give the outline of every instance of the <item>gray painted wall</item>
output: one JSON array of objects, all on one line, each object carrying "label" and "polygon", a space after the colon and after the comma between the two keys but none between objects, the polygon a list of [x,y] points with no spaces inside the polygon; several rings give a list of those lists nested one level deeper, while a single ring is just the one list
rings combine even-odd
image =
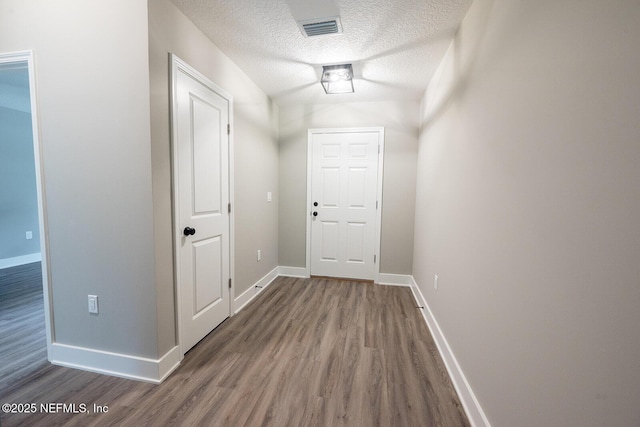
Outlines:
[{"label": "gray painted wall", "polygon": [[[153,170],[153,188],[156,261],[156,278],[158,286],[158,327],[161,332],[159,347],[161,354],[175,344],[172,228],[170,135],[168,53],[174,53],[232,95],[234,103],[234,123],[233,132],[235,155],[234,170],[235,262],[235,296],[240,295],[277,266],[278,212],[278,150],[277,139],[278,109],[262,91],[192,23],[167,0],[149,1],[149,48],[151,96],[151,123]],[[267,191],[273,192],[273,202],[267,203]],[[262,252],[262,260],[257,263],[256,252],[260,248]]]},{"label": "gray painted wall", "polygon": [[304,267],[306,262],[306,220],[307,216],[306,197],[307,129],[314,128],[385,126],[384,175],[380,265],[381,273],[410,274],[412,269],[416,163],[418,132],[419,103],[409,102],[377,102],[292,106],[282,107],[280,111],[280,168],[279,265],[293,267]]},{"label": "gray painted wall", "polygon": [[[0,259],[6,259],[40,252],[38,216],[31,114],[26,112],[0,107]],[[33,236],[32,240],[26,240],[25,231],[32,231]],[[28,99],[29,95],[27,87],[22,95]],[[2,71],[0,71],[0,83],[2,80]]]},{"label": "gray painted wall", "polygon": [[[15,0],[0,2],[0,52],[35,50],[41,139],[44,168],[55,342],[155,359],[175,345],[175,333],[171,233],[169,116],[167,52],[173,51],[234,95],[235,106],[236,294],[240,294],[277,265],[278,185],[277,106],[167,1],[119,0],[99,4],[70,0],[62,0],[53,4],[38,1],[37,7]],[[87,315],[87,294],[97,294],[100,299],[100,316]],[[274,201],[267,205],[266,192],[272,190]],[[256,249],[262,249],[262,262],[255,261]]]},{"label": "gray painted wall", "polygon": [[[636,1],[539,1],[475,0],[451,48],[426,93],[419,150],[414,260],[414,275],[485,412],[493,426],[640,426],[640,229],[640,142],[640,49],[640,4]],[[434,274],[439,275],[439,289],[432,288]]]},{"label": "gray painted wall", "polygon": [[[106,2],[87,2],[79,0],[39,1],[3,0],[0,4],[0,53],[33,49],[35,57],[39,121],[44,168],[46,205],[55,341],[63,344],[157,359],[156,300],[149,114],[147,2],[143,0],[117,0]],[[89,316],[87,308],[87,294],[97,294],[100,299],[100,316]]]}]

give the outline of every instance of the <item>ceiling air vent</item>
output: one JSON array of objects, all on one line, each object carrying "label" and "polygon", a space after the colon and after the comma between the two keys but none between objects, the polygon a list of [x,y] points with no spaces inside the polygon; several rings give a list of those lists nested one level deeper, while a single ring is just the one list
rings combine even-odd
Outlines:
[{"label": "ceiling air vent", "polygon": [[298,24],[304,36],[308,37],[335,34],[342,34],[342,28],[340,18],[336,16],[337,17],[332,17],[316,19],[304,20],[298,21]]}]

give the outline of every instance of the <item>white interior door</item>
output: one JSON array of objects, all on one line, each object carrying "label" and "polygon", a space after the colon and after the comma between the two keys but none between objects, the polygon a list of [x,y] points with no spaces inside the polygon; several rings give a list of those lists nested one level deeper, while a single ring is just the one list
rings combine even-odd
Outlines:
[{"label": "white interior door", "polygon": [[186,72],[184,67],[174,67],[174,154],[175,214],[176,264],[179,295],[180,343],[183,355],[193,346],[230,315],[230,215],[228,210],[229,198],[229,138],[228,131],[230,100],[215,90],[210,82],[200,80],[196,74]]},{"label": "white interior door", "polygon": [[382,129],[370,131],[336,131],[323,133],[310,132],[311,169],[310,226],[311,230],[310,243],[310,275],[365,279],[374,280],[376,270],[378,217],[379,149],[382,139]]}]

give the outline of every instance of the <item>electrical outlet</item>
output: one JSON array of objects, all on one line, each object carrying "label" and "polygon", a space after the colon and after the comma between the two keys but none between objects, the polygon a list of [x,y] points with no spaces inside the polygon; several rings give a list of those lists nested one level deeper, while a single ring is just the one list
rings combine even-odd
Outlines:
[{"label": "electrical outlet", "polygon": [[33,234],[32,231],[26,231],[25,235],[27,240],[29,240],[33,238]]},{"label": "electrical outlet", "polygon": [[90,314],[97,314],[99,313],[98,300],[98,296],[94,295],[88,295],[88,309]]},{"label": "electrical outlet", "polygon": [[261,261],[261,250],[259,250],[261,249],[257,250],[257,261]]},{"label": "electrical outlet", "polygon": [[437,290],[438,290],[438,275],[435,275],[434,278],[434,289]]}]

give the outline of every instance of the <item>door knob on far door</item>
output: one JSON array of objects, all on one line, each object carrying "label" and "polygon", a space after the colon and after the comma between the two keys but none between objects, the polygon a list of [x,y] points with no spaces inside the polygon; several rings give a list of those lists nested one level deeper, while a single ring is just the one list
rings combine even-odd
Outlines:
[{"label": "door knob on far door", "polygon": [[318,206],[318,202],[314,202],[313,204],[316,208]]},{"label": "door knob on far door", "polygon": [[194,235],[196,231],[195,229],[187,226],[187,227],[184,228],[183,233],[186,236]]},{"label": "door knob on far door", "polygon": [[319,212],[314,211],[313,214],[314,217],[317,217],[318,213]]}]

